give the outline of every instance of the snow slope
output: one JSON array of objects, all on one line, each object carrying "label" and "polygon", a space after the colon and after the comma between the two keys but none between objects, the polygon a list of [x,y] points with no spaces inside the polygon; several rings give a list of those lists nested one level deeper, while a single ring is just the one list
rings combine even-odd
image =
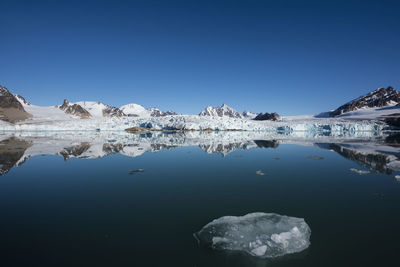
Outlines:
[{"label": "snow slope", "polygon": [[124,105],[120,107],[120,111],[121,110],[128,116],[146,117],[150,117],[151,111],[150,111],[138,104],[132,103],[130,104]]}]

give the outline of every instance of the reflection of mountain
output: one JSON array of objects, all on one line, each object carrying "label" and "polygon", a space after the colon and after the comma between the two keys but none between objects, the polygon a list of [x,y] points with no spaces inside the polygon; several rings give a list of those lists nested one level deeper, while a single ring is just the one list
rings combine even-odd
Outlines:
[{"label": "reflection of mountain", "polygon": [[0,175],[7,173],[12,167],[21,165],[24,162],[20,160],[23,156],[27,148],[31,146],[31,144],[23,140],[17,139],[13,137],[8,139],[7,139],[0,142]]},{"label": "reflection of mountain", "polygon": [[91,144],[87,142],[83,142],[79,144],[74,146],[64,148],[63,150],[58,153],[64,157],[64,160],[68,160],[71,156],[76,157],[78,157],[79,156],[90,148]]},{"label": "reflection of mountain", "polygon": [[198,146],[208,154],[221,154],[225,156],[234,151],[238,149],[242,149],[245,150],[254,148],[255,146],[254,142],[250,141],[246,142],[233,143],[225,144],[201,144]]},{"label": "reflection of mountain", "polygon": [[125,132],[74,132],[39,132],[31,133],[27,132],[0,136],[0,175],[6,173],[14,166],[18,166],[31,157],[38,155],[60,155],[66,160],[73,158],[98,158],[117,153],[130,157],[136,157],[148,152],[156,152],[162,150],[185,146],[198,146],[207,153],[217,153],[225,156],[238,149],[246,150],[256,148],[276,148],[281,144],[316,145],[321,148],[335,151],[341,155],[381,173],[389,173],[400,168],[399,138],[391,136],[385,138],[381,137],[377,139],[366,138],[366,142],[359,138],[352,140],[326,136],[294,138],[283,135],[278,136],[264,133],[252,132],[192,132],[166,133],[162,132],[139,135],[132,135]]},{"label": "reflection of mountain", "polygon": [[279,141],[275,140],[254,140],[255,143],[258,147],[263,148],[277,148],[279,145]]},{"label": "reflection of mountain", "polygon": [[395,149],[389,144],[381,145],[383,144],[372,144],[372,147],[365,144],[336,144],[332,143],[330,144],[316,144],[319,148],[329,149],[336,152],[342,156],[346,158],[356,162],[366,167],[379,173],[383,173],[390,174],[394,171],[397,170],[400,162],[400,152]]}]

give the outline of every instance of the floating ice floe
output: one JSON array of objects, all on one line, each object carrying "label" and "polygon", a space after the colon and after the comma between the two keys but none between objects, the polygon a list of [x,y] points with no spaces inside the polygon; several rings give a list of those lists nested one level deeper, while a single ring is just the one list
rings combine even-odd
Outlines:
[{"label": "floating ice floe", "polygon": [[263,173],[262,170],[257,170],[256,173],[256,175],[263,176],[265,175],[264,171]]},{"label": "floating ice floe", "polygon": [[249,214],[242,216],[225,216],[214,220],[205,226],[198,232],[194,234],[195,238],[202,244],[220,250],[240,251],[245,252],[253,256],[264,258],[270,258],[298,252],[305,250],[310,244],[310,240],[311,230],[303,218],[299,218],[279,215],[274,213],[266,213],[258,212]]},{"label": "floating ice floe", "polygon": [[355,168],[350,168],[350,171],[358,174],[361,175],[369,174],[370,172],[371,171],[357,169]]},{"label": "floating ice floe", "polygon": [[306,157],[309,159],[320,160],[322,160],[325,158],[318,156],[314,155],[310,155]]},{"label": "floating ice floe", "polygon": [[399,182],[400,182],[400,175],[395,175],[395,179]]}]

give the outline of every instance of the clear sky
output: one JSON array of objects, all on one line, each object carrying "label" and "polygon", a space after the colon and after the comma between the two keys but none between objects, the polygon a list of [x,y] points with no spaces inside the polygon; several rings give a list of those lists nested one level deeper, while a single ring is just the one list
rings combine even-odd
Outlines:
[{"label": "clear sky", "polygon": [[0,83],[16,93],[23,95],[34,104],[43,105],[61,104],[64,98],[74,101],[83,100],[94,100],[117,106],[129,103],[136,103],[149,107],[154,106],[183,113],[199,113],[205,106],[227,104],[240,111],[245,109],[257,112],[277,112],[284,115],[310,114],[333,109],[347,101],[380,87],[393,86],[400,89],[400,1],[209,1],[173,1],[37,1],[0,0]]}]

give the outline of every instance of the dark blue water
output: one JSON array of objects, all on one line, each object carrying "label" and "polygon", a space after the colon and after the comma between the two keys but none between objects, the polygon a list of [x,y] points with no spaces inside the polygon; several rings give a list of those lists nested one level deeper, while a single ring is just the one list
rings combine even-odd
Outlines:
[{"label": "dark blue water", "polygon": [[[207,154],[197,146],[181,147],[146,153],[138,157],[128,157],[117,153],[94,159],[71,158],[65,162],[61,156],[52,155],[34,156],[18,167],[13,167],[0,178],[0,256],[1,266],[398,266],[400,231],[400,184],[394,177],[398,172],[381,167],[373,155],[365,158],[355,150],[346,157],[337,152],[331,144],[308,146],[282,144],[274,148],[237,149],[224,157],[220,154]],[[270,260],[260,259],[241,253],[217,251],[198,245],[192,234],[217,217],[228,215],[242,215],[258,211],[304,218],[312,230],[310,247],[303,252]],[[349,171],[350,168],[370,170],[371,174],[362,175]],[[255,175],[257,170],[263,170],[264,176]],[[142,168],[143,172],[129,173]],[[2,161],[8,155],[2,154]]]}]

